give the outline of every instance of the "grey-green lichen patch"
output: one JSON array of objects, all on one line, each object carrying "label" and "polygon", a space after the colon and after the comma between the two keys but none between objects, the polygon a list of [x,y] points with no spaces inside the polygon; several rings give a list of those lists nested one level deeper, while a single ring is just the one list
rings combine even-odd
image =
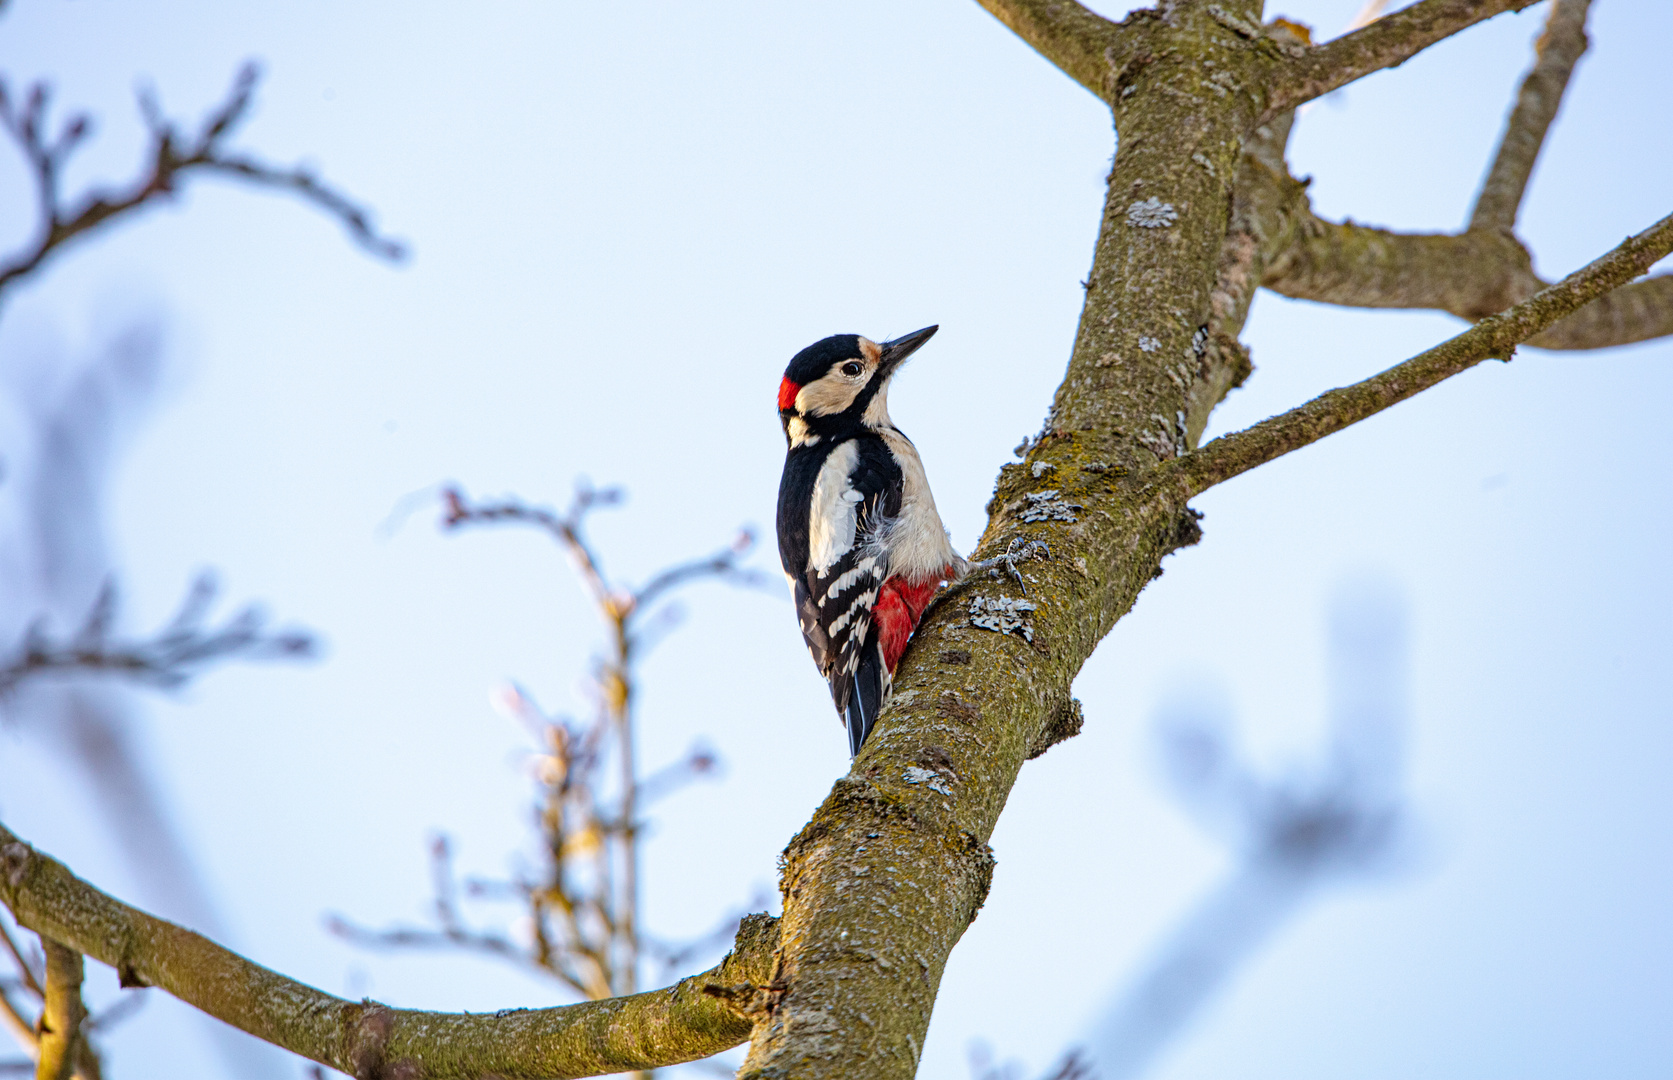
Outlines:
[{"label": "grey-green lichen patch", "polygon": [[947,796],[952,794],[941,774],[934,770],[917,765],[906,768],[902,778],[907,784],[921,784],[931,790]]},{"label": "grey-green lichen patch", "polygon": [[1019,515],[1020,521],[1032,523],[1055,521],[1077,522],[1076,512],[1084,509],[1083,505],[1066,502],[1058,489],[1047,489],[1042,491],[1024,494],[1024,505]]},{"label": "grey-green lichen patch", "polygon": [[1129,226],[1149,229],[1169,227],[1177,221],[1179,216],[1173,205],[1161,201],[1158,197],[1152,196],[1145,200],[1135,201],[1128,206],[1126,219]]},{"label": "grey-green lichen patch", "polygon": [[1038,605],[1028,600],[1006,597],[976,597],[971,601],[969,622],[972,626],[1002,634],[1019,634],[1029,643],[1033,642],[1033,629],[1028,620],[1029,613],[1038,610]]}]

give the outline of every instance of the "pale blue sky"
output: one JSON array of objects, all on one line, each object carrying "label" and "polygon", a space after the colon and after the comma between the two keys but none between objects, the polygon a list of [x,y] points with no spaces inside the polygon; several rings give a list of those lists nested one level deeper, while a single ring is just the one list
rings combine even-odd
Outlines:
[{"label": "pale blue sky", "polygon": [[[111,519],[136,628],[161,621],[199,565],[326,637],[328,658],[308,668],[228,669],[145,709],[153,759],[242,951],[329,990],[410,1006],[481,1009],[560,1002],[557,989],[471,959],[366,956],[321,931],[327,909],[373,923],[423,915],[426,836],[450,830],[466,870],[497,873],[527,840],[520,732],[488,709],[488,690],[515,677],[553,708],[570,708],[596,630],[562,560],[533,534],[437,535],[425,513],[390,535],[378,528],[405,495],[442,480],[559,502],[577,473],[629,487],[629,506],[599,519],[598,544],[628,577],[723,543],[745,521],[769,531],[783,444],[769,401],[789,354],[831,331],[886,336],[938,321],[943,329],[896,382],[891,411],[920,447],[958,547],[973,545],[997,468],[1040,422],[1072,339],[1112,145],[1106,111],[967,0],[901,4],[119,4],[106,0],[14,0],[0,24],[0,65],[14,85],[44,75],[101,123],[68,183],[129,176],[142,144],[130,87],[150,76],[171,115],[198,117],[251,55],[268,70],[242,144],[282,163],[305,157],[414,246],[414,260],[394,270],[353,249],[333,222],[291,201],[214,182],[61,257],[9,300],[0,324],[0,365],[71,365],[135,315],[165,321],[169,386],[117,477]],[[1227,865],[1227,853],[1182,815],[1154,774],[1150,718],[1181,685],[1218,686],[1263,761],[1305,757],[1322,724],[1324,607],[1340,579],[1369,571],[1404,591],[1412,634],[1412,797],[1425,837],[1417,869],[1395,883],[1327,895],[1258,956],[1152,1075],[1160,1078],[1659,1077],[1673,1053],[1672,580],[1668,566],[1671,344],[1596,354],[1537,353],[1476,369],[1382,416],[1202,497],[1205,542],[1176,556],[1081,674],[1086,733],[1026,767],[995,837],[995,888],[947,969],[921,1075],[962,1080],[970,1038],[1043,1068]],[[690,597],[690,621],[646,666],[644,752],[654,765],[706,737],[729,763],[725,780],[678,796],[658,818],[646,891],[650,923],[669,936],[696,931],[774,877],[774,858],[848,764],[841,731],[783,600],[708,587]],[[1291,146],[1320,213],[1411,230],[1459,226],[1544,16],[1543,6],[1495,20],[1310,109]],[[1541,272],[1564,274],[1673,209],[1665,62],[1673,8],[1656,0],[1597,0],[1586,54],[1522,215]],[[1458,329],[1447,315],[1340,311],[1261,294],[1248,329],[1257,373],[1217,414],[1211,433],[1243,425],[1404,358]],[[11,827],[118,894],[134,895],[126,871],[38,744],[0,728],[0,810]],[[110,1040],[116,1076],[221,1076],[177,1009],[158,1001]],[[0,246],[10,250],[32,227],[24,173],[0,152]],[[1358,0],[1309,0],[1270,7],[1329,33],[1349,21]]]}]

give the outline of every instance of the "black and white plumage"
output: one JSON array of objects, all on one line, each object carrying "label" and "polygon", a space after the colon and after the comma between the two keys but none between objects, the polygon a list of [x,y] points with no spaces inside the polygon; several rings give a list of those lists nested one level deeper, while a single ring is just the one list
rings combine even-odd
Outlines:
[{"label": "black and white plumage", "polygon": [[792,589],[802,633],[848,731],[851,752],[857,755],[888,698],[893,672],[921,615],[941,584],[965,570],[938,515],[917,450],[887,415],[887,388],[897,367],[938,329],[932,326],[881,345],[853,334],[831,336],[801,351],[792,360],[781,381],[778,405],[789,447],[779,493],[777,521],[781,562]]}]

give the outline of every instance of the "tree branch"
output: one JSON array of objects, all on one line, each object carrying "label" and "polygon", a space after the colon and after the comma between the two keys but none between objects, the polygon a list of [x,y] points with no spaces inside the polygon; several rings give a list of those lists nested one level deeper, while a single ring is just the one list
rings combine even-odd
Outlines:
[{"label": "tree branch", "polygon": [[1265,117],[1272,117],[1379,70],[1396,66],[1442,39],[1507,10],[1521,11],[1539,0],[1421,0],[1411,6],[1381,18],[1360,29],[1323,44],[1308,48],[1280,67],[1268,95]]},{"label": "tree branch", "polygon": [[[1474,322],[1533,296],[1548,285],[1533,271],[1529,253],[1513,235],[1500,230],[1473,230],[1459,235],[1402,233],[1349,223],[1325,222],[1304,208],[1293,242],[1268,264],[1260,285],[1289,297],[1345,306],[1442,310]],[[1611,347],[1673,334],[1673,275],[1662,274],[1624,286],[1593,301],[1525,342],[1539,348],[1574,350]]]},{"label": "tree branch", "polygon": [[490,1074],[509,1080],[581,1077],[669,1065],[708,1056],[744,1042],[751,1026],[737,1001],[741,988],[763,988],[772,980],[778,921],[762,914],[744,919],[731,954],[713,969],[658,991],[554,1008],[479,1014],[396,1010],[370,1000],[350,1003],[252,963],[203,937],[123,904],[75,877],[64,865],[34,850],[0,824],[0,897],[21,924],[115,968],[125,986],[155,985],[191,1005],[261,1039],[358,1078],[399,1077],[403,1080],[472,1080]]},{"label": "tree branch", "polygon": [[1468,228],[1512,230],[1526,187],[1549,127],[1556,115],[1573,68],[1588,44],[1584,29],[1590,0],[1553,0],[1545,31],[1536,44],[1536,61],[1522,83],[1514,109],[1508,119],[1492,165],[1473,210]]},{"label": "tree branch", "polygon": [[325,185],[304,167],[280,169],[223,149],[223,142],[246,117],[260,71],[252,62],[242,67],[225,102],[212,113],[195,136],[185,137],[163,116],[151,95],[142,92],[139,106],[152,136],[147,154],[151,170],[121,191],[94,190],[73,210],[63,205],[57,183],[66,159],[91,130],[90,120],[82,115],[71,117],[54,140],[45,134],[49,90],[44,83],[33,86],[21,106],[16,107],[0,82],[0,121],[16,141],[35,175],[41,221],[40,236],[33,246],[0,264],[0,294],[38,268],[48,257],[71,240],[87,234],[119,216],[174,194],[182,180],[196,172],[219,173],[298,195],[339,220],[357,243],[377,257],[399,262],[407,256],[405,245],[376,233],[367,210]]},{"label": "tree branch", "polygon": [[1091,11],[1074,0],[977,0],[983,7],[1054,65],[1101,99],[1109,99],[1112,79],[1122,50],[1120,26]]},{"label": "tree branch", "polygon": [[1630,237],[1612,251],[1553,286],[1499,314],[1489,316],[1461,334],[1405,362],[1350,387],[1333,390],[1300,407],[1236,433],[1227,435],[1178,460],[1173,469],[1193,496],[1217,484],[1367,418],[1489,358],[1509,359],[1517,346],[1566,315],[1637,276],[1673,250],[1673,214],[1641,233]]},{"label": "tree branch", "polygon": [[43,1012],[40,1018],[36,1080],[68,1080],[74,1071],[77,1045],[81,1038],[81,1025],[87,1014],[81,995],[84,971],[82,954],[43,935],[42,942],[46,956],[46,983]]}]

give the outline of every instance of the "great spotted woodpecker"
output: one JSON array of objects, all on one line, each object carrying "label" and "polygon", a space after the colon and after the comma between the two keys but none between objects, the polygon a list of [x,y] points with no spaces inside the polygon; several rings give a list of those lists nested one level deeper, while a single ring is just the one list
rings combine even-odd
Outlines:
[{"label": "great spotted woodpecker", "polygon": [[830,336],[800,351],[791,361],[779,386],[778,411],[789,445],[779,492],[777,526],[781,561],[792,590],[802,633],[847,728],[851,753],[858,753],[888,699],[893,673],[922,615],[943,582],[959,578],[968,566],[955,551],[939,516],[918,454],[912,442],[893,424],[887,409],[887,388],[898,366],[938,330],[936,325],[882,344],[854,334]]}]

